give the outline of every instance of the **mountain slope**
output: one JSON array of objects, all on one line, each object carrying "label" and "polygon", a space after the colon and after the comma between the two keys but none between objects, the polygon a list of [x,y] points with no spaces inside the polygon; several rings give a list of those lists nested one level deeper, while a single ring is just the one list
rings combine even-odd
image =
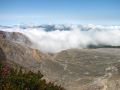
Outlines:
[{"label": "mountain slope", "polygon": [[[6,61],[13,64],[13,65],[16,64],[20,66],[29,70],[36,71],[40,70],[44,77],[47,81],[52,81],[59,85],[61,85],[67,89],[68,90],[119,90],[120,88],[120,49],[118,48],[109,48],[89,49],[70,49],[62,51],[58,53],[53,54],[49,53],[44,54],[38,50],[29,47],[29,44],[24,44],[19,42],[19,38],[18,41],[15,38],[14,40],[15,37],[11,39],[9,39],[2,37],[4,35],[1,35],[0,40],[0,61],[2,61],[2,62]],[[22,35],[25,37],[27,36]],[[14,33],[17,34],[19,33]],[[21,35],[23,34],[18,34]]]},{"label": "mountain slope", "polygon": [[8,40],[5,38],[0,38],[0,55],[1,55],[0,59],[3,60],[5,59],[6,60],[9,62],[18,64],[26,68],[32,69],[38,66],[40,65],[38,64],[42,61],[40,60],[43,60],[44,55],[39,51],[35,49],[33,49],[25,45],[19,43],[13,42],[11,41],[13,40]]},{"label": "mountain slope", "polygon": [[119,52],[120,54],[120,49],[116,49],[110,48],[112,49],[106,48],[102,48],[100,49],[72,49],[63,51],[54,55],[52,60],[44,60],[41,65],[41,71],[43,71],[44,75],[51,80],[53,80],[57,83],[62,85],[63,86],[68,90],[119,90],[120,86],[120,76],[119,78],[120,72],[120,57]]}]

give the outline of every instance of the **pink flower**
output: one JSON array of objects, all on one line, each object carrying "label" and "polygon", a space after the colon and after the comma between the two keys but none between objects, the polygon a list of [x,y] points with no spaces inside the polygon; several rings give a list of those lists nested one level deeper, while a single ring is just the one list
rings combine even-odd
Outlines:
[{"label": "pink flower", "polygon": [[5,63],[2,68],[2,72],[1,75],[2,73],[2,78],[6,79],[6,77],[7,79],[10,73],[10,65],[7,63]]}]

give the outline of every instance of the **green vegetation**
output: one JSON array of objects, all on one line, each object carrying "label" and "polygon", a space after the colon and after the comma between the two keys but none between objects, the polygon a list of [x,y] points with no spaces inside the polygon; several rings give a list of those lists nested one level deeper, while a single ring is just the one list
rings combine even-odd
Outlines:
[{"label": "green vegetation", "polygon": [[39,72],[38,73],[34,73],[30,71],[28,72],[24,72],[23,69],[17,69],[11,68],[9,64],[5,63],[7,64],[0,64],[0,90],[66,90],[60,86],[54,85],[54,83],[48,82],[50,83],[46,83],[46,82],[43,78],[42,80],[43,75]]},{"label": "green vegetation", "polygon": [[120,46],[116,46],[106,45],[89,45],[88,48],[120,48]]}]

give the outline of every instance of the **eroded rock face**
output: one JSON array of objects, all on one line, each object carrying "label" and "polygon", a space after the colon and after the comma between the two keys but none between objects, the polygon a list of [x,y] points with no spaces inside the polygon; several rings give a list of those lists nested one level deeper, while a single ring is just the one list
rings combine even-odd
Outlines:
[{"label": "eroded rock face", "polygon": [[32,44],[28,37],[27,37],[21,33],[17,32],[5,32],[6,39],[10,41],[22,44],[26,45],[31,46]]},{"label": "eroded rock face", "polygon": [[[119,52],[120,54],[120,49],[112,49],[106,48],[102,49],[76,49],[66,50],[56,54],[53,56],[52,60],[44,60],[41,65],[41,70],[47,78],[54,81],[58,84],[60,84],[66,88],[68,90],[120,90],[120,76],[119,78],[120,72],[120,57]],[[113,52],[110,52],[111,51]]]},{"label": "eroded rock face", "polygon": [[1,56],[0,59],[0,60],[4,59],[2,58],[4,53],[4,55],[5,59],[9,62],[17,64],[28,69],[35,70],[35,71],[38,70],[34,68],[39,67],[41,60],[43,60],[44,56],[45,58],[44,54],[43,54],[39,51],[35,49],[33,49],[27,46],[19,44],[19,43],[12,42],[8,40],[4,39],[0,39],[0,48],[2,52],[0,52],[1,55],[0,56]]}]

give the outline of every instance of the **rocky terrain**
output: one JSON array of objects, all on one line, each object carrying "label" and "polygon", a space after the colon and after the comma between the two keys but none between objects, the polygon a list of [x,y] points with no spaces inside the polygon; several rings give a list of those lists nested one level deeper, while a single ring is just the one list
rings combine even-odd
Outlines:
[{"label": "rocky terrain", "polygon": [[120,49],[110,49],[106,48],[102,49],[102,48],[100,49],[82,49],[80,50],[76,49],[66,50],[56,54],[52,60],[47,60],[44,62],[42,62],[42,71],[43,69],[45,74],[46,72],[47,77],[52,78],[52,80],[56,80],[56,82],[61,84],[69,90],[119,90],[120,88],[120,76],[119,78],[120,70],[120,59],[119,52],[120,54]]},{"label": "rocky terrain", "polygon": [[4,37],[3,38],[1,34],[0,41],[0,59],[2,62],[6,61],[14,65],[16,64],[30,70],[35,71],[40,70],[46,80],[55,82],[56,84],[61,85],[67,89],[68,90],[120,90],[120,49],[118,48],[101,48],[93,49],[95,48],[89,49],[71,49],[62,51],[58,53],[53,54],[51,53],[43,53],[36,49],[31,48],[31,43],[27,37],[20,33],[13,33],[11,34],[4,32],[6,36]]},{"label": "rocky terrain", "polygon": [[[30,41],[28,41],[26,37],[24,35],[20,34],[21,33],[8,33],[6,34],[6,32],[3,33],[6,35],[5,38],[4,37],[0,37],[0,52],[1,56],[0,59],[3,60],[4,60],[11,63],[17,64],[25,68],[30,69],[37,70],[33,68],[40,66],[39,65],[40,61],[43,60],[44,56],[45,58],[46,56],[36,49],[33,49],[27,46],[30,44],[27,43],[25,43],[28,42],[30,43]],[[7,36],[9,34],[9,37]],[[25,40],[26,38],[26,41],[26,42],[25,41],[24,43]],[[21,38],[20,40],[21,36],[22,38],[22,39]],[[18,39],[16,38],[18,38],[20,39]]]}]

